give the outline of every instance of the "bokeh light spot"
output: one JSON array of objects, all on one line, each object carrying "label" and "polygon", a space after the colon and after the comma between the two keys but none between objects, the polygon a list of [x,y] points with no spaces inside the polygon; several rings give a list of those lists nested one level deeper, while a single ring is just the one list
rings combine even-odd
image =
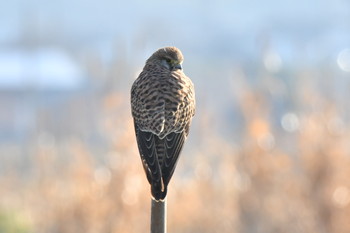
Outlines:
[{"label": "bokeh light spot", "polygon": [[292,113],[287,113],[282,117],[281,122],[281,124],[283,129],[288,132],[294,132],[298,130],[300,125],[298,116],[296,114]]},{"label": "bokeh light spot", "polygon": [[347,72],[350,72],[350,49],[343,49],[338,55],[337,59],[337,63],[340,69]]},{"label": "bokeh light spot", "polygon": [[333,197],[332,197],[334,204],[338,206],[339,207],[344,207],[349,204],[350,200],[350,195],[349,188],[348,188],[344,186],[340,186],[336,188],[333,194]]},{"label": "bokeh light spot", "polygon": [[94,178],[97,183],[101,185],[105,185],[109,184],[109,183],[111,179],[111,173],[109,169],[105,167],[99,167],[101,168],[97,168],[94,172]]},{"label": "bokeh light spot", "polygon": [[263,61],[265,68],[269,71],[274,73],[280,71],[280,70],[282,66],[282,60],[279,54],[271,50],[267,52],[266,51],[265,57],[264,55]]}]

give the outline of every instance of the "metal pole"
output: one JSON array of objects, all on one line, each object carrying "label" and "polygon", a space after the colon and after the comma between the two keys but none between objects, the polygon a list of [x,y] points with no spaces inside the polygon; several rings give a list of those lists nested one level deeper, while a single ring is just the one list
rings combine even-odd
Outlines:
[{"label": "metal pole", "polygon": [[165,201],[156,201],[153,199],[152,198],[151,207],[151,233],[166,233],[166,199],[163,200]]}]

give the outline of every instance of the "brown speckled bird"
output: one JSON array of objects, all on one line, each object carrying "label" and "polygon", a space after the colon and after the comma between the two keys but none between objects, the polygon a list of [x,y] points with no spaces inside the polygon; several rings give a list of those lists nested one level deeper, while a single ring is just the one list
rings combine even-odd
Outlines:
[{"label": "brown speckled bird", "polygon": [[184,143],[188,135],[192,117],[194,116],[195,110],[195,96],[193,84],[189,78],[183,73],[182,68],[183,56],[180,50],[174,47],[166,47],[158,50],[147,60],[142,72],[132,85],[131,94],[131,104],[137,141],[142,163],[151,187],[151,192],[154,199],[158,201],[164,199],[167,193],[167,186],[173,174],[180,153]]}]

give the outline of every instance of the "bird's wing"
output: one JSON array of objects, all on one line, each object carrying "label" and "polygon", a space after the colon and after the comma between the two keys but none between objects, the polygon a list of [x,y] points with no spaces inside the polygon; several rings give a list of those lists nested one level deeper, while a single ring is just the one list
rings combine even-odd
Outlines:
[{"label": "bird's wing", "polygon": [[134,121],[137,142],[143,166],[149,182],[151,184],[154,182],[160,182],[161,180],[161,173],[159,164],[157,156],[157,152],[156,145],[157,136],[150,132],[146,132],[141,130],[140,129]]},{"label": "bird's wing", "polygon": [[168,134],[165,138],[161,140],[164,145],[164,155],[163,160],[161,166],[162,174],[164,181],[164,182],[166,186],[169,182],[174,172],[178,159],[180,153],[183,147],[185,139],[186,139],[186,133],[187,132],[183,131],[182,132],[176,133],[175,132]]},{"label": "bird's wing", "polygon": [[164,79],[161,72],[155,73],[146,71],[142,71],[139,76],[135,81],[132,86],[131,93],[131,105],[132,115],[134,119],[140,130],[149,132],[153,132],[154,134],[159,135],[163,131],[165,123],[165,102],[161,89],[162,84],[159,79]]}]

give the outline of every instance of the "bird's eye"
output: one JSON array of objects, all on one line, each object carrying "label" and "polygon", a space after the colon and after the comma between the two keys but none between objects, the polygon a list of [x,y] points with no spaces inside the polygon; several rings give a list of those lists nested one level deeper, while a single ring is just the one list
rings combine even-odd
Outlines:
[{"label": "bird's eye", "polygon": [[170,63],[171,61],[171,59],[167,58],[165,59],[167,63]]}]

